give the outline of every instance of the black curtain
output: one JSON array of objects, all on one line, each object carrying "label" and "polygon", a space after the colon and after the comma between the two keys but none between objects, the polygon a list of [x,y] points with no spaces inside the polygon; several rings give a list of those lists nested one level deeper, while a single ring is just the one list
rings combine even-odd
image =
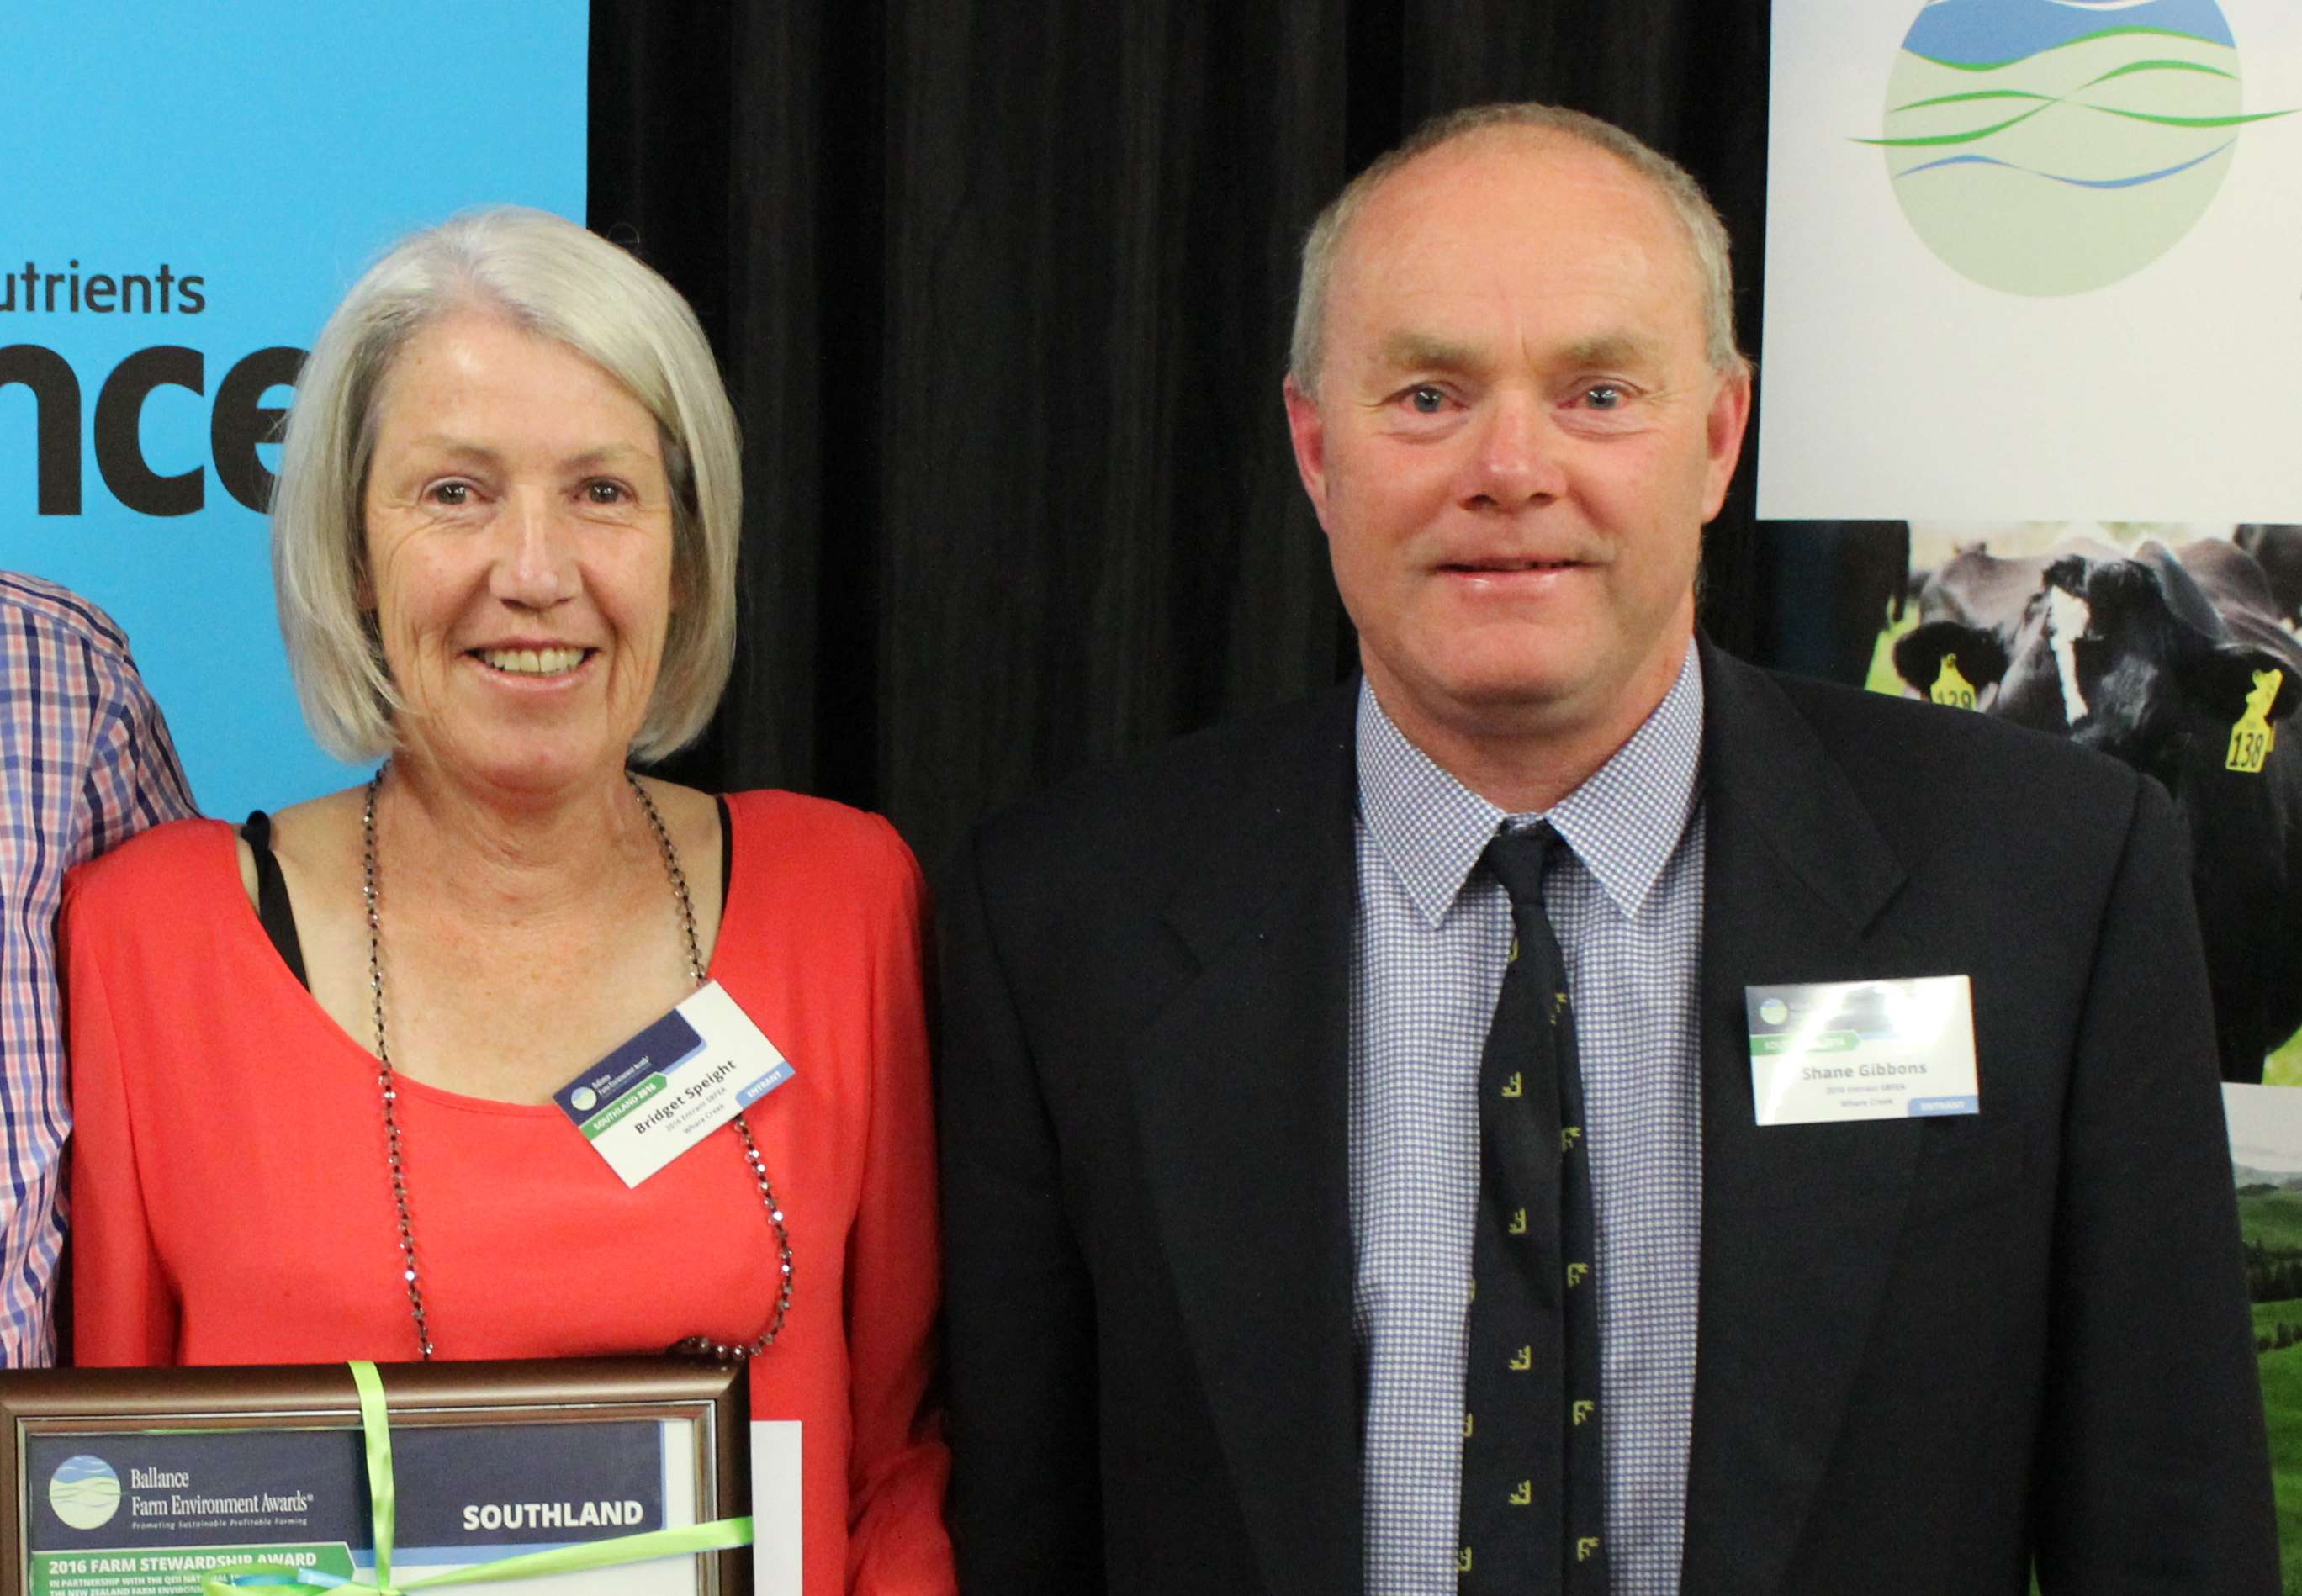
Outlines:
[{"label": "black curtain", "polygon": [[[1146,0],[858,0],[846,4],[592,0],[591,223],[637,249],[691,298],[715,343],[745,427],[746,498],[739,666],[713,731],[667,772],[707,787],[795,786],[887,812],[932,866],[978,814],[1081,768],[1338,679],[1355,658],[1316,525],[1294,475],[1280,399],[1299,239],[1315,213],[1356,170],[1432,113],[1492,98],[1550,99],[1616,121],[1684,162],[1710,189],[1736,239],[1741,335],[1757,351],[1765,173],[1768,9],[1740,0],[1284,0],[1269,5],[1155,4]],[[1708,543],[1704,624],[1726,647],[1749,654],[1760,641],[1749,459]]]}]

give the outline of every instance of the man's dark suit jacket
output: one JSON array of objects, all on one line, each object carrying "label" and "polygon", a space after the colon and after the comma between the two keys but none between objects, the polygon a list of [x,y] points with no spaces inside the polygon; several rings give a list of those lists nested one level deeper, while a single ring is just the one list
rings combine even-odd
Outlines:
[{"label": "man's dark suit jacket", "polygon": [[[1683,1590],[1690,1596],[2022,1595],[2033,1550],[2050,1592],[2274,1592],[2278,1574],[2263,1423],[2199,945],[2174,818],[2159,787],[2074,746],[1960,713],[1767,675],[1706,648],[1701,1283]],[[986,824],[944,884],[942,1103],[954,1527],[970,1595],[1222,1592],[1338,1596],[1362,1589],[1362,1366],[1352,1335],[1346,1005],[1354,899],[1352,690],[1206,735]],[[1964,973],[1971,978],[1982,1111],[1976,1117],[1760,1127],[1753,1121],[1744,986]]]}]

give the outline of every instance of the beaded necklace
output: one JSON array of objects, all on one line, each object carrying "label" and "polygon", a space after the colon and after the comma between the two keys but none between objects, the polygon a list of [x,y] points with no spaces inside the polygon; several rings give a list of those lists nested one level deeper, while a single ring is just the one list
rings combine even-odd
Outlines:
[{"label": "beaded necklace", "polygon": [[[377,1079],[387,1138],[387,1163],[395,1208],[405,1282],[422,1359],[429,1361],[435,1356],[421,1283],[396,1104],[396,1077],[387,1043],[382,961],[378,854],[375,822],[376,800],[390,764],[380,766],[367,787],[363,814],[363,889],[368,933],[368,972],[372,997],[374,1050],[380,1065]],[[674,1354],[704,1356],[741,1364],[774,1344],[786,1320],[793,1288],[793,1256],[786,1222],[751,1130],[740,1113],[731,1121],[777,1241],[780,1270],[777,1303],[769,1323],[753,1343],[728,1345],[699,1335],[685,1338],[666,1350]],[[658,843],[682,923],[690,976],[700,988],[708,979],[695,925],[692,898],[670,836],[643,783],[628,769],[624,773]]]}]

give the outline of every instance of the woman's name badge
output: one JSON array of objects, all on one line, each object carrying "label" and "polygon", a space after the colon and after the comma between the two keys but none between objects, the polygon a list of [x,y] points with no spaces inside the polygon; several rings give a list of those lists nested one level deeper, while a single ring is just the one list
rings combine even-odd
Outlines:
[{"label": "woman's name badge", "polygon": [[1756,1122],[1761,1126],[1979,1113],[1979,1103],[1970,980],[1962,976],[1745,987]]},{"label": "woman's name badge", "polygon": [[555,1102],[628,1187],[635,1187],[794,1074],[793,1067],[717,981],[711,981],[553,1095]]}]

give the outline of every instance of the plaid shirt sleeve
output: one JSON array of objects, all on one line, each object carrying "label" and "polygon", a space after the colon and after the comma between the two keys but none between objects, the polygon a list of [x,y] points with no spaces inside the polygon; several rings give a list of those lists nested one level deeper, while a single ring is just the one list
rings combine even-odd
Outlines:
[{"label": "plaid shirt sleeve", "polygon": [[102,611],[62,588],[29,577],[0,571],[0,1367],[46,1364],[55,1356],[51,1292],[64,1237],[57,1205],[69,1114],[56,979],[55,923],[65,870],[151,825],[197,812],[163,718],[142,685],[122,632]]}]

